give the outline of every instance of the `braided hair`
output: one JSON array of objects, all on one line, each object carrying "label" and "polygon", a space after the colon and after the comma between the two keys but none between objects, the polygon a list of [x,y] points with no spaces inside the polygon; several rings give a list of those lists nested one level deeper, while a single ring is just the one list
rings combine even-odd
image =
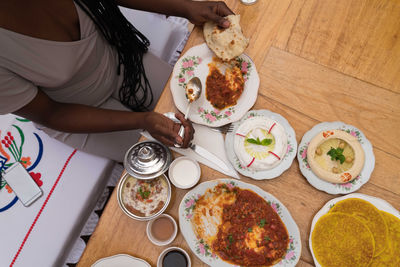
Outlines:
[{"label": "braided hair", "polygon": [[153,96],[149,82],[146,76],[143,64],[143,54],[147,52],[150,44],[149,40],[132,25],[122,14],[114,0],[74,0],[81,8],[91,18],[110,45],[116,48],[118,55],[118,65],[117,72],[120,76],[121,68],[123,64],[124,76],[123,81],[119,93],[120,101],[126,106],[134,111],[147,111],[153,100]]}]

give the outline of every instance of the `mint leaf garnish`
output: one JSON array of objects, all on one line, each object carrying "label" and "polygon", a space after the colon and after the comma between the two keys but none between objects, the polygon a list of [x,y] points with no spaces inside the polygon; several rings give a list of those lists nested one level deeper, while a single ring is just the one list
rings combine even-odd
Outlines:
[{"label": "mint leaf garnish", "polygon": [[249,143],[255,144],[258,144],[257,140],[250,138],[249,138],[245,140]]},{"label": "mint leaf garnish", "polygon": [[272,143],[272,139],[266,139],[268,138],[261,140],[257,137],[257,139],[249,138],[246,139],[246,142],[253,144],[267,146],[271,144]]},{"label": "mint leaf garnish", "polygon": [[327,153],[327,155],[329,155],[333,161],[338,160],[340,161],[340,165],[341,163],[342,165],[345,160],[345,156],[342,154],[344,150],[345,149],[337,148],[336,149],[332,147],[331,148]]},{"label": "mint leaf garnish", "polygon": [[261,143],[263,146],[267,146],[271,144],[272,143],[272,139],[263,139],[261,142]]}]

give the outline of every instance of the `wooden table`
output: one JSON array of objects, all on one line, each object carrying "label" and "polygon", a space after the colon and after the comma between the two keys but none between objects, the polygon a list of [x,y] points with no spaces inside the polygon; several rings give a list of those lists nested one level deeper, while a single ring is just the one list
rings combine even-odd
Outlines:
[{"label": "wooden table", "polygon": [[[337,0],[261,0],[252,6],[241,5],[239,0],[225,0],[229,7],[237,14],[241,14],[241,24],[246,36],[250,37],[250,45],[245,51],[255,62],[260,78],[259,96],[253,109],[268,109],[285,117],[294,128],[298,143],[306,132],[316,124],[326,121],[342,121],[361,129],[373,145],[376,162],[371,178],[358,192],[385,199],[400,211],[400,25],[400,2],[393,0]],[[155,267],[158,255],[166,247],[157,247],[147,239],[145,231],[146,223],[133,220],[124,214],[118,206],[115,189],[78,265],[89,266],[100,258],[121,253],[125,253],[142,258]],[[302,241],[302,253],[298,266],[311,266],[313,262],[308,244],[311,222],[314,215],[328,200],[337,197],[318,190],[311,186],[300,173],[298,163],[295,159],[290,169],[274,180],[256,181],[243,177],[242,181],[252,183],[273,194],[288,208],[299,227]],[[168,83],[156,108],[161,113],[175,110]],[[176,218],[179,204],[186,190],[174,189],[171,202],[166,212]],[[193,266],[205,266],[190,250],[182,235],[178,234],[172,245],[182,247],[191,253]],[[185,49],[204,42],[201,29],[196,27],[190,37]],[[201,166],[202,172],[201,182],[225,176],[205,166]]]}]

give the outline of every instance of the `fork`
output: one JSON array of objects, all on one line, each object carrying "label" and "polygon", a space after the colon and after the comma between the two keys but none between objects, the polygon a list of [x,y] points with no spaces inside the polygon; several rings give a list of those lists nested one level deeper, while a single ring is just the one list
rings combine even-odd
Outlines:
[{"label": "fork", "polygon": [[233,126],[232,123],[231,123],[218,127],[211,127],[210,129],[214,131],[220,132],[225,134],[226,133],[232,132],[234,128],[234,124]]}]

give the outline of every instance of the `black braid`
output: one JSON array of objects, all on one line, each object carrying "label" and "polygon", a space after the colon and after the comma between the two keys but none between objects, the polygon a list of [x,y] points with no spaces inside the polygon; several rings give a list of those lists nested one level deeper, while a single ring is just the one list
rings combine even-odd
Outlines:
[{"label": "black braid", "polygon": [[143,54],[147,52],[150,44],[149,40],[141,33],[123,16],[114,0],[74,0],[87,14],[97,26],[110,45],[116,48],[119,62],[117,72],[120,76],[121,63],[124,68],[124,78],[119,93],[120,101],[129,108],[135,111],[147,111],[153,100],[153,96],[149,82],[146,76],[143,64]]}]

